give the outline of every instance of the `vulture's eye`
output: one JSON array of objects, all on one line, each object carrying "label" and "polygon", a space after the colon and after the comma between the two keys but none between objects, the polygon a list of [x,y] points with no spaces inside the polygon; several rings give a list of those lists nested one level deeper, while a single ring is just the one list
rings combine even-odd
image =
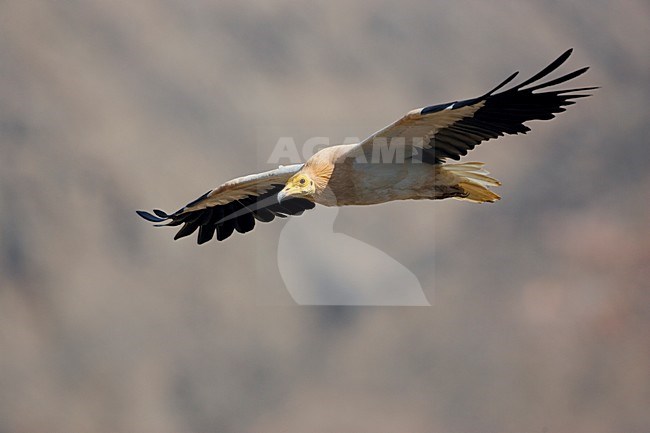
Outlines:
[{"label": "vulture's eye", "polygon": [[303,178],[302,177],[299,181],[300,184],[305,184],[305,179]]}]

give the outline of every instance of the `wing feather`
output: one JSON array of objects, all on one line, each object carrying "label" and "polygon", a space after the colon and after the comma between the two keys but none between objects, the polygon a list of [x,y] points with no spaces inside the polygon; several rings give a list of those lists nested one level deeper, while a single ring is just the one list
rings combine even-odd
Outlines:
[{"label": "wing feather", "polygon": [[156,209],[151,212],[137,211],[138,215],[157,226],[182,226],[173,239],[179,239],[191,235],[198,230],[197,241],[199,245],[212,240],[216,234],[217,240],[221,241],[231,236],[235,232],[246,233],[254,229],[255,221],[270,222],[276,218],[302,214],[305,210],[312,209],[315,205],[311,200],[296,198],[287,199],[280,204],[277,200],[277,194],[291,176],[301,169],[303,164],[296,164],[265,172],[242,177],[229,181],[203,195],[172,214]]},{"label": "wing feather", "polygon": [[564,83],[585,73],[589,67],[584,67],[549,81],[530,86],[559,68],[571,55],[573,49],[569,49],[537,74],[510,89],[495,93],[515,78],[517,72],[511,75],[492,90],[480,97],[449,103],[435,105],[413,110],[400,119],[369,137],[350,150],[346,156],[355,157],[363,153],[366,157],[372,154],[372,149],[379,140],[385,141],[399,138],[401,143],[423,148],[418,153],[424,162],[435,164],[444,162],[447,158],[457,160],[482,142],[508,134],[526,133],[531,129],[523,123],[533,120],[548,120],[554,118],[556,114],[565,111],[565,107],[575,103],[574,99],[591,96],[587,94],[577,93],[596,89],[598,87],[584,87],[535,93],[535,91]]}]

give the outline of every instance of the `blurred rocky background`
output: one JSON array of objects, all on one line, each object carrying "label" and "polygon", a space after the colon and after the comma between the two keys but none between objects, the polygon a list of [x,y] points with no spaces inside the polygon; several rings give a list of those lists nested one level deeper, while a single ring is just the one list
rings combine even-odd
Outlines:
[{"label": "blurred rocky background", "polygon": [[[0,432],[363,432],[647,432],[650,428],[650,182],[649,172],[650,6],[647,1],[335,1],[323,2],[195,0],[82,1],[0,0]],[[294,304],[279,276],[275,254],[283,222],[258,225],[253,233],[198,247],[191,238],[173,243],[171,230],[151,228],[133,211],[158,207],[172,211],[225,180],[259,170],[280,136],[364,137],[415,107],[479,95],[517,69],[528,77],[571,46],[576,50],[563,71],[592,66],[575,84],[603,87],[551,122],[535,122],[531,133],[482,145],[465,160],[481,160],[503,184],[499,203],[479,206],[460,202],[409,202],[340,210],[334,228],[386,252],[416,273],[433,307],[409,308],[300,307]],[[338,269],[321,269],[312,278],[324,281]],[[301,255],[317,246],[306,241]]]}]

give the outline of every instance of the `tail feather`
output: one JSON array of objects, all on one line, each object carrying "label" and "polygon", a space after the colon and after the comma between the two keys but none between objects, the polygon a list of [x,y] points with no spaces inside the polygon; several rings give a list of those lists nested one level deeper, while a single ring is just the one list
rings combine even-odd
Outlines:
[{"label": "tail feather", "polygon": [[483,163],[477,162],[470,162],[458,164],[445,164],[444,169],[458,177],[458,185],[465,191],[466,195],[461,197],[453,197],[461,200],[465,200],[478,203],[489,202],[494,202],[500,199],[499,195],[489,189],[489,187],[495,187],[501,185],[499,181],[489,176],[489,172],[483,169]]}]

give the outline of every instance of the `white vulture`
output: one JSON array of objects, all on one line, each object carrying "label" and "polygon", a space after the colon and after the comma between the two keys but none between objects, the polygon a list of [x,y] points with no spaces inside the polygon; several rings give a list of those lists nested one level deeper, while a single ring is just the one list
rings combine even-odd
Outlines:
[{"label": "white vulture", "polygon": [[493,89],[479,97],[416,109],[359,143],[327,147],[317,152],[303,164],[281,166],[274,170],[233,179],[212,190],[173,213],[169,214],[157,209],[152,212],[136,211],[141,217],[160,226],[182,226],[173,239],[189,236],[198,229],[198,243],[203,244],[215,236],[220,241],[229,237],[235,231],[245,233],[254,229],[255,221],[270,222],[275,218],[301,214],[319,204],[327,206],[370,205],[396,200],[455,198],[479,203],[497,201],[500,197],[488,188],[500,185],[496,179],[490,178],[479,162],[452,164],[447,159],[458,160],[481,142],[507,134],[524,134],[530,130],[524,123],[533,120],[549,120],[579,98],[591,95],[583,93],[598,87],[585,87],[560,90],[540,90],[569,81],[587,71],[588,66],[543,83],[538,82],[563,64],[572,53],[571,48],[530,79],[506,90],[496,93],[516,77],[517,71]]}]

